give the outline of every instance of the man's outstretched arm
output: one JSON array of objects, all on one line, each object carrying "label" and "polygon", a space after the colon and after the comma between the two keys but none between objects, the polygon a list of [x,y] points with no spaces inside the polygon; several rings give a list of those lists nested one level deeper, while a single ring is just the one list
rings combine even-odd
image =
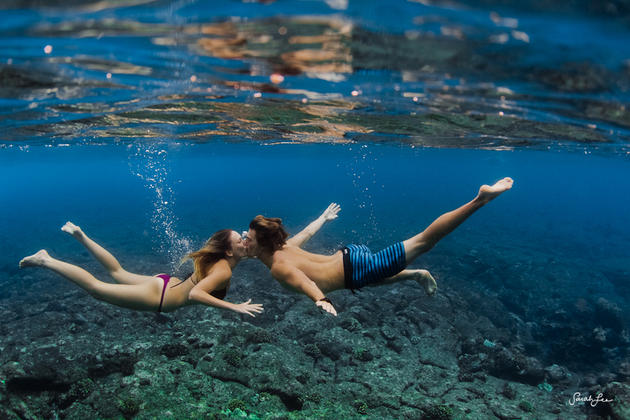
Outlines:
[{"label": "man's outstretched arm", "polygon": [[271,269],[272,276],[281,283],[298,292],[304,294],[313,300],[317,306],[334,315],[337,316],[337,312],[331,302],[327,299],[325,295],[313,281],[300,270],[297,268],[288,264],[276,263]]},{"label": "man's outstretched arm", "polygon": [[300,232],[286,241],[290,245],[300,247],[310,239],[314,234],[318,232],[325,223],[336,218],[338,213],[340,210],[340,206],[335,203],[331,203],[325,211],[315,220]]}]

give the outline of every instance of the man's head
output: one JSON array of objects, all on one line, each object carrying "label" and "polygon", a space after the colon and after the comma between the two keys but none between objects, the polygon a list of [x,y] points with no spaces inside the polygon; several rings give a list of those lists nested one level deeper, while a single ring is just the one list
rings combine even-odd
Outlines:
[{"label": "man's head", "polygon": [[272,254],[283,247],[286,242],[288,235],[283,226],[281,218],[268,218],[258,214],[250,223],[246,243],[248,255],[257,257],[263,254]]}]

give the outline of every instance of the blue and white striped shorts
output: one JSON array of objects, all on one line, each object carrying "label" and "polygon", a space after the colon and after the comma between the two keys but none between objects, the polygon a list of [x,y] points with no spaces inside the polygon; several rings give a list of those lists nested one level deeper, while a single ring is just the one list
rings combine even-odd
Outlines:
[{"label": "blue and white striped shorts", "polygon": [[374,254],[366,245],[348,245],[342,249],[344,270],[345,287],[349,289],[357,289],[370,284],[375,283],[397,274],[406,268],[406,256],[403,243],[399,242],[384,249]]}]

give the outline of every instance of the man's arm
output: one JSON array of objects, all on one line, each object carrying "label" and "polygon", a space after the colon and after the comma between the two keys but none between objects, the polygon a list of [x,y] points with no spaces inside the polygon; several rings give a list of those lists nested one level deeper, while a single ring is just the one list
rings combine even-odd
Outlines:
[{"label": "man's arm", "polygon": [[271,273],[273,277],[283,284],[300,293],[303,293],[314,301],[316,305],[328,312],[336,316],[337,313],[334,307],[315,283],[299,269],[288,264],[276,263],[271,267]]},{"label": "man's arm", "polygon": [[305,243],[316,233],[317,233],[326,222],[337,218],[337,215],[340,210],[340,206],[335,203],[331,203],[328,207],[317,219],[310,223],[307,227],[297,234],[286,241],[290,245],[300,247]]}]

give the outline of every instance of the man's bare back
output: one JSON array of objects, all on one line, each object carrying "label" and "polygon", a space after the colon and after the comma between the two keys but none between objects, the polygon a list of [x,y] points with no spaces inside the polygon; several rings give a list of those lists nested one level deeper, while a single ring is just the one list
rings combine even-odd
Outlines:
[{"label": "man's bare back", "polygon": [[[290,265],[299,270],[315,283],[320,290],[325,293],[344,288],[344,277],[342,253],[339,251],[332,255],[325,255],[310,253],[296,246],[286,244],[281,250],[273,252],[270,268],[273,274],[274,270],[274,266],[286,264]],[[279,282],[284,283],[282,278],[276,278]]]}]

